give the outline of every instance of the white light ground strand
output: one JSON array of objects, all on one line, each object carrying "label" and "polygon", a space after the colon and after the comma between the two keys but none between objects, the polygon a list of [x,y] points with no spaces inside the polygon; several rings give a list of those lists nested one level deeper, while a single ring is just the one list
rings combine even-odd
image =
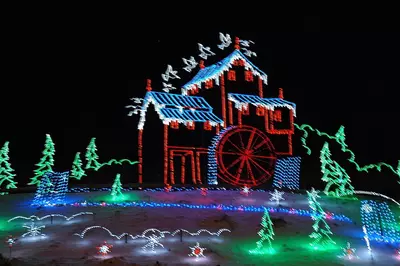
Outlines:
[{"label": "white light ground strand", "polygon": [[8,220],[8,222],[10,222],[17,219],[34,220],[32,219],[41,220],[48,218],[52,216],[55,217],[62,217],[66,219],[68,221],[78,216],[83,215],[93,215],[93,213],[91,212],[81,212],[76,214],[75,214],[69,217],[65,216],[66,215],[56,214],[52,214],[44,216],[40,218],[37,216],[33,215],[29,217],[19,216],[14,217]]},{"label": "white light ground strand", "polygon": [[382,194],[374,192],[368,191],[354,191],[354,194],[363,194],[368,195],[377,196],[390,200],[396,204],[400,207],[400,203],[395,200],[394,199]]},{"label": "white light ground strand", "polygon": [[153,228],[147,229],[141,234],[139,235],[134,236],[130,234],[126,233],[122,233],[120,236],[114,234],[108,229],[102,226],[92,226],[85,228],[80,234],[78,233],[73,234],[76,235],[80,237],[80,238],[84,238],[86,232],[93,229],[98,228],[102,229],[108,232],[110,236],[120,239],[126,235],[132,238],[132,239],[143,238],[148,238],[145,234],[151,231],[153,232],[157,232],[161,234],[169,234],[173,236],[182,231],[192,236],[197,236],[201,234],[203,232],[205,232],[211,235],[218,236],[223,232],[232,232],[228,229],[221,229],[214,233],[209,231],[205,229],[201,229],[194,233],[192,233],[184,229],[178,229],[172,232],[168,231],[161,231],[158,229]]},{"label": "white light ground strand", "polygon": [[363,226],[364,239],[366,243],[369,253],[373,252],[372,251],[370,244],[370,243],[367,231],[366,226]]}]

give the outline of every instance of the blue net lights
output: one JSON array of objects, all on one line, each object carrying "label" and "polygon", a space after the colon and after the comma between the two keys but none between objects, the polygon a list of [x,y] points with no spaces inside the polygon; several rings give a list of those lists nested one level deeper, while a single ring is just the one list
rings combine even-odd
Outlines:
[{"label": "blue net lights", "polygon": [[400,233],[397,229],[396,221],[394,216],[387,203],[382,201],[381,203],[371,200],[362,200],[361,203],[361,216],[362,222],[366,229],[369,239],[380,242],[392,243],[396,243],[400,242]]},{"label": "blue net lights", "polygon": [[218,144],[220,140],[226,132],[237,126],[230,126],[223,130],[211,140],[211,144],[208,149],[208,166],[207,179],[208,185],[218,185],[218,165],[216,153],[216,149]]},{"label": "blue net lights", "polygon": [[289,157],[283,158],[278,159],[276,164],[273,183],[273,187],[278,188],[286,188],[292,190],[298,190],[300,189],[299,185],[300,173],[301,157]]},{"label": "blue net lights", "polygon": [[60,204],[64,204],[65,195],[68,191],[68,187],[69,171],[64,172],[48,172],[44,174],[40,183],[37,189],[32,205],[49,206]]}]

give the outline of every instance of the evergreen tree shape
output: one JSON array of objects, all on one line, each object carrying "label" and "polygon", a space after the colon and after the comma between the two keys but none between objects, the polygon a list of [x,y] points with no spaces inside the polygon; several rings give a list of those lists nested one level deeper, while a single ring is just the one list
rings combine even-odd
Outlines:
[{"label": "evergreen tree shape", "polygon": [[93,137],[90,142],[87,148],[86,155],[85,154],[87,163],[85,169],[94,169],[96,172],[101,166],[101,165],[98,161],[99,157],[97,154],[97,150],[95,142],[96,138]]},{"label": "evergreen tree shape", "polygon": [[41,177],[47,172],[52,171],[52,167],[54,166],[54,159],[55,149],[54,144],[49,134],[46,134],[45,147],[44,151],[42,152],[43,156],[39,162],[39,163],[35,165],[39,167],[34,171],[35,176],[31,178],[31,182],[27,184],[30,185],[39,185]]},{"label": "evergreen tree shape", "polygon": [[345,137],[344,126],[342,125],[339,129],[337,133],[335,135],[336,141],[341,145],[342,149],[342,151],[346,151],[344,150],[347,149],[348,146],[347,145],[345,142]]},{"label": "evergreen tree shape", "polygon": [[82,169],[82,162],[80,156],[80,152],[77,152],[75,158],[73,162],[71,173],[71,177],[76,179],[79,180],[84,176],[86,176],[84,169]]},{"label": "evergreen tree shape", "polygon": [[351,179],[344,169],[335,161],[331,159],[331,153],[329,148],[329,144],[326,142],[321,150],[320,159],[321,163],[322,181],[327,182],[324,192],[327,195],[333,196],[340,197],[347,195],[354,195],[354,188],[351,183]]},{"label": "evergreen tree shape", "polygon": [[309,244],[316,249],[320,246],[325,246],[333,244],[336,244],[331,238],[332,233],[329,226],[326,221],[326,215],[320,204],[316,199],[321,197],[316,192],[312,193],[307,191],[308,197],[309,205],[311,209],[311,216],[314,221],[313,227],[314,231],[309,236],[313,241]]},{"label": "evergreen tree shape", "polygon": [[9,143],[8,141],[4,143],[4,144],[0,151],[0,188],[3,183],[3,182],[7,181],[9,183],[6,185],[6,189],[13,189],[17,188],[16,186],[17,182],[14,181],[14,177],[17,175],[13,174],[14,170],[11,166],[10,162],[9,161],[9,154],[8,156],[9,150]]},{"label": "evergreen tree shape", "polygon": [[115,178],[114,182],[112,186],[111,196],[114,198],[121,196],[123,196],[122,191],[122,184],[120,180],[120,174],[117,174]]},{"label": "evergreen tree shape", "polygon": [[273,224],[270,218],[268,210],[265,207],[264,212],[264,214],[261,221],[261,225],[262,227],[258,233],[259,237],[260,235],[260,240],[256,242],[257,247],[256,248],[256,249],[250,251],[250,253],[264,253],[263,249],[264,247],[264,242],[267,242],[268,247],[268,251],[271,252],[273,251],[272,244],[273,236],[275,235],[274,233]]}]

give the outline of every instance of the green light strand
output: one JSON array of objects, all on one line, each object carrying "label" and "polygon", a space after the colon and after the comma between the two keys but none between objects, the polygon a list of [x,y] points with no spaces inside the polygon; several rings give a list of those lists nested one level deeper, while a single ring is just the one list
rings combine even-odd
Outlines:
[{"label": "green light strand", "polygon": [[347,160],[356,166],[357,171],[361,172],[363,171],[368,172],[369,169],[376,169],[380,172],[383,166],[387,167],[389,169],[400,178],[400,159],[399,162],[398,169],[396,170],[390,165],[386,163],[382,162],[375,164],[369,164],[364,166],[360,166],[355,160],[355,155],[352,151],[347,148],[347,144],[345,143],[344,126],[341,126],[335,136],[332,136],[324,132],[322,132],[317,129],[312,128],[310,125],[304,124],[300,126],[298,124],[294,124],[297,129],[303,131],[303,135],[301,139],[302,145],[307,151],[307,154],[310,155],[312,150],[307,146],[306,140],[309,134],[307,129],[311,132],[315,132],[319,136],[323,136],[335,141],[341,145],[341,149],[342,151],[350,154],[350,156]]},{"label": "green light strand", "polygon": [[106,166],[110,166],[113,164],[117,164],[121,165],[124,163],[128,163],[132,165],[136,164],[139,162],[137,161],[132,161],[128,159],[119,159],[121,160],[111,159],[110,161],[103,163],[98,162],[99,157],[97,153],[97,148],[95,143],[96,139],[96,138],[93,137],[88,145],[86,155],[85,155],[87,163],[86,164],[85,169],[92,169],[96,171],[98,171],[101,167]]}]

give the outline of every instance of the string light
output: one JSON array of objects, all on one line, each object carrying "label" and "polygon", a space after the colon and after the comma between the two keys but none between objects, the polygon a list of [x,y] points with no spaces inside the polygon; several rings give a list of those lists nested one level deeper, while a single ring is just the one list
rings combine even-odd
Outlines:
[{"label": "string light", "polygon": [[182,86],[182,95],[188,95],[189,91],[194,89],[196,86],[200,88],[202,83],[208,80],[213,80],[217,86],[219,83],[219,77],[225,72],[226,72],[233,67],[235,61],[240,60],[244,61],[244,68],[247,70],[251,70],[255,76],[261,77],[266,86],[268,78],[266,74],[259,69],[251,62],[247,58],[240,50],[235,50],[222,61],[222,63],[214,64],[200,70],[191,81]]},{"label": "string light", "polygon": [[355,248],[351,248],[351,245],[348,241],[347,244],[346,248],[342,248],[343,252],[344,252],[341,257],[344,258],[346,258],[350,260],[357,258],[358,258],[355,253],[356,249]]},{"label": "string light", "polygon": [[256,95],[241,94],[233,93],[228,93],[228,100],[233,102],[235,104],[235,108],[239,110],[245,109],[248,110],[249,103],[254,106],[263,108],[267,110],[271,110],[273,111],[277,108],[286,108],[293,111],[293,115],[296,116],[296,104],[293,103],[280,98],[262,98]]},{"label": "string light", "polygon": [[372,249],[371,248],[369,239],[367,230],[365,225],[363,225],[363,227],[364,239],[366,243],[368,251],[370,252],[368,253],[372,253]]},{"label": "string light", "polygon": [[281,200],[286,200],[282,197],[284,193],[285,192],[279,191],[275,189],[274,192],[270,193],[271,196],[270,201],[275,201],[278,206]]},{"label": "string light", "polygon": [[285,158],[279,158],[277,161],[274,173],[273,187],[281,189],[286,188],[290,190],[299,190],[300,188],[299,179],[300,181],[300,173],[301,157],[289,157]]},{"label": "string light", "polygon": [[85,169],[92,169],[96,171],[101,167],[101,165],[98,161],[99,157],[97,153],[97,149],[95,141],[96,141],[96,138],[94,137],[92,138],[91,138],[90,142],[86,150],[87,150],[85,155],[87,163],[86,164]]},{"label": "string light", "polygon": [[13,237],[14,236],[10,235],[6,238],[5,243],[10,247],[8,248],[12,248],[12,247],[16,242],[18,239]]},{"label": "string light", "polygon": [[207,188],[201,188],[200,191],[202,196],[206,196],[207,194]]},{"label": "string light", "polygon": [[273,236],[274,236],[273,224],[271,220],[267,209],[264,209],[264,214],[261,221],[261,225],[262,227],[258,233],[259,237],[260,235],[260,241],[259,239],[256,243],[257,246],[256,249],[248,251],[251,253],[254,254],[263,254],[264,252],[264,242],[267,242],[268,247],[267,249],[270,254],[273,250],[272,245]]},{"label": "string light", "polygon": [[119,241],[122,237],[126,236],[130,236],[132,240],[139,238],[144,238],[148,232],[158,232],[161,234],[171,234],[169,235],[174,236],[178,233],[186,233],[192,236],[197,236],[201,234],[202,233],[208,233],[209,235],[216,236],[220,236],[221,233],[226,232],[231,232],[230,230],[225,228],[221,229],[220,229],[216,232],[210,232],[209,230],[205,229],[201,229],[196,232],[189,232],[188,230],[182,229],[178,229],[172,232],[168,231],[161,231],[158,229],[153,228],[147,229],[141,234],[139,235],[133,236],[132,234],[124,233],[117,235],[113,234],[109,229],[102,226],[99,226],[95,225],[97,226],[92,226],[85,228],[80,234],[78,233],[73,234],[76,235],[80,237],[80,238],[84,238],[85,234],[89,231],[93,229],[100,229],[104,230],[108,232],[110,236],[117,238]]},{"label": "string light", "polygon": [[67,221],[74,219],[76,217],[83,215],[93,215],[93,212],[81,212],[68,217],[67,216],[60,214],[50,214],[39,218],[38,216],[34,215],[28,217],[22,216],[17,216],[12,218],[7,221],[9,222],[19,219],[32,220],[36,219],[38,221],[43,220],[47,218],[56,217],[61,217],[65,219]]},{"label": "string light", "polygon": [[41,181],[37,189],[32,205],[41,206],[53,206],[59,204],[64,204],[65,195],[68,191],[68,187],[69,171],[65,172],[48,172],[43,176]]},{"label": "string light", "polygon": [[43,177],[47,172],[51,172],[54,165],[54,159],[55,149],[54,144],[49,134],[46,134],[45,147],[44,151],[43,152],[43,156],[38,164],[35,165],[39,167],[34,171],[35,176],[31,178],[31,182],[28,183],[28,185],[39,185],[40,181],[38,179]]},{"label": "string light", "polygon": [[188,255],[188,256],[193,257],[193,256],[197,258],[196,259],[200,257],[205,257],[203,253],[206,248],[202,248],[198,242],[195,243],[197,244],[193,247],[188,247],[191,249],[191,253],[189,254]]},{"label": "string light", "polygon": [[[102,202],[87,202],[85,206],[104,206],[113,207],[117,206],[124,207],[140,207],[163,208],[177,208],[200,209],[214,209],[228,211],[255,212],[264,212],[264,206],[238,206],[217,204],[199,205],[190,204],[170,203],[146,202],[116,202],[105,204]],[[294,215],[303,216],[311,216],[311,212],[307,210],[304,210],[292,208],[285,208],[281,207],[277,208],[271,207],[266,207],[270,212],[283,213]],[[347,222],[351,222],[352,220],[346,216],[342,215],[338,215],[331,213],[331,219],[341,221]],[[70,206],[79,207],[81,203],[77,202],[69,205]]]},{"label": "string light", "polygon": [[124,163],[128,163],[132,165],[136,164],[139,162],[137,161],[132,161],[128,159],[120,159],[122,160],[112,159],[107,162],[101,163],[98,161],[99,157],[97,153],[96,141],[96,137],[92,137],[90,142],[87,148],[85,149],[87,150],[85,155],[87,163],[86,164],[85,169],[94,169],[92,170],[97,171],[101,168],[105,166],[110,166],[114,164],[122,165]]},{"label": "string light", "polygon": [[216,152],[218,143],[219,143],[223,136],[233,128],[234,128],[234,126],[230,126],[223,130],[211,140],[211,144],[208,149],[207,179],[208,185],[218,185],[218,165]]},{"label": "string light", "polygon": [[[254,206],[250,205],[246,206],[238,206],[218,204],[198,205],[193,204],[169,203],[147,202],[114,202],[106,204],[102,202],[87,202],[85,206],[103,206],[114,207],[118,206],[123,207],[140,207],[147,208],[145,207],[156,208],[177,208],[200,209],[214,209],[228,211],[255,212],[264,212],[264,206]],[[306,216],[310,217],[312,213],[308,210],[306,210],[291,208],[285,208],[281,207],[277,208],[273,207],[266,207],[271,212],[282,213],[301,216]],[[346,222],[352,222],[352,220],[346,216],[339,214],[339,215],[331,213],[331,219]],[[74,203],[68,205],[70,206],[79,207],[82,203],[76,202]]]},{"label": "string light", "polygon": [[9,143],[8,141],[4,143],[4,144],[0,151],[0,187],[5,182],[7,182],[6,189],[13,189],[17,188],[16,184],[19,183],[14,181],[14,177],[17,175],[13,173],[14,171],[9,161]]},{"label": "string light", "polygon": [[386,167],[394,173],[400,178],[400,159],[399,162],[398,169],[396,170],[390,165],[386,163],[382,162],[376,164],[372,164],[361,166],[355,161],[355,155],[352,151],[347,148],[347,144],[345,142],[344,126],[341,126],[335,136],[332,136],[324,132],[322,132],[317,129],[312,128],[310,125],[304,124],[300,125],[294,124],[296,128],[302,131],[303,135],[301,139],[303,147],[307,149],[307,154],[310,155],[312,150],[306,145],[306,140],[309,134],[306,128],[311,132],[315,132],[319,136],[323,136],[329,139],[334,140],[341,145],[341,149],[342,151],[350,154],[350,158],[347,160],[356,166],[357,171],[363,171],[368,172],[369,169],[376,169],[381,172],[382,166]]},{"label": "string light", "polygon": [[382,194],[374,192],[368,191],[354,191],[354,194],[359,194],[363,195],[361,194],[368,195],[377,196],[390,200],[400,207],[400,203],[395,200],[394,199]]},{"label": "string light", "polygon": [[104,241],[104,243],[97,247],[95,248],[98,250],[98,254],[103,255],[101,256],[105,256],[109,253],[111,253],[111,248],[112,250],[113,245],[109,244],[108,245],[106,241]]},{"label": "string light", "polygon": [[387,203],[385,202],[378,203],[378,202],[371,200],[362,200],[361,203],[361,218],[362,222],[365,227],[368,234],[368,238],[375,241],[389,243],[393,243],[400,242],[400,234],[398,231],[395,218]]},{"label": "string light", "polygon": [[329,145],[326,141],[320,153],[321,168],[321,172],[323,173],[322,181],[327,182],[324,192],[327,195],[338,197],[349,195],[354,195],[354,188],[351,184],[350,178],[344,169],[335,161],[331,159],[331,153],[329,147]]},{"label": "string light", "polygon": [[318,250],[318,246],[324,246],[334,244],[336,244],[331,238],[332,233],[329,226],[325,220],[326,218],[326,214],[317,200],[320,196],[316,193],[313,194],[307,191],[309,204],[312,211],[311,216],[314,221],[313,227],[314,231],[308,236],[314,240],[310,243],[313,248]]},{"label": "string light", "polygon": [[113,198],[114,199],[118,197],[123,197],[123,195],[121,191],[122,189],[122,185],[120,179],[120,174],[117,174],[113,184],[112,187],[111,195]]},{"label": "string light", "polygon": [[82,162],[80,156],[80,152],[77,152],[75,158],[73,162],[71,173],[71,176],[69,177],[79,180],[84,176],[86,176],[84,169],[82,169]]},{"label": "string light", "polygon": [[249,196],[250,192],[250,188],[249,187],[245,185],[242,189],[240,193],[245,196]]},{"label": "string light", "polygon": [[[148,242],[147,242],[145,246],[142,247],[142,249],[146,251],[147,251],[149,247],[151,251],[154,252],[155,252],[155,247],[158,246],[164,248],[164,246],[160,243],[160,239],[166,238],[163,232],[157,229],[147,229],[147,230],[143,232],[142,237],[146,238]],[[146,234],[150,232],[150,236],[149,236]]]},{"label": "string light", "polygon": [[29,226],[25,226],[25,224],[23,227],[28,229],[28,232],[25,233],[21,236],[23,237],[27,236],[27,235],[32,237],[37,236],[46,236],[45,234],[41,233],[41,229],[46,227],[44,225],[40,226],[36,226],[33,220]]},{"label": "string light", "polygon": [[221,44],[217,45],[218,48],[222,50],[223,50],[228,47],[232,44],[232,40],[230,35],[228,34],[224,34],[220,32],[219,35],[219,39],[221,42]]}]

